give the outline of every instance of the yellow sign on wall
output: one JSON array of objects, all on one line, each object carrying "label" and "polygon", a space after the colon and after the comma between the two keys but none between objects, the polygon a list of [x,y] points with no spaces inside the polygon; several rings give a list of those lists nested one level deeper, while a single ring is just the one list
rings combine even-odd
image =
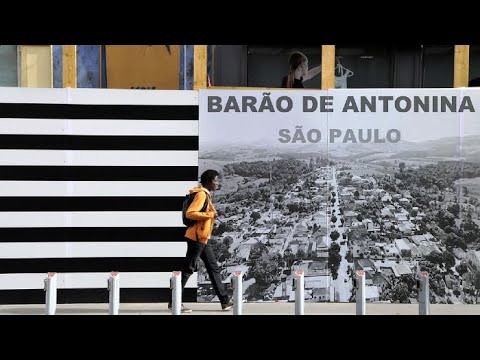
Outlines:
[{"label": "yellow sign on wall", "polygon": [[128,89],[179,89],[180,45],[106,45],[106,64],[107,88]]}]

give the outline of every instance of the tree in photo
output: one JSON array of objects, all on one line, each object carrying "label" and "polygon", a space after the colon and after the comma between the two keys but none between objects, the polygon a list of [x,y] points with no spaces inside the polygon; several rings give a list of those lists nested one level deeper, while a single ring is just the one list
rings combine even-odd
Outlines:
[{"label": "tree in photo", "polygon": [[335,243],[331,245],[331,246],[328,253],[328,265],[330,269],[332,274],[332,278],[335,280],[338,276],[338,271],[342,258],[340,254],[340,246]]},{"label": "tree in photo", "polygon": [[[230,258],[231,254],[229,251],[229,248],[231,244],[230,240],[225,241],[219,240],[212,238],[209,242],[212,247],[213,252],[217,255],[217,258],[219,262],[223,262]],[[225,237],[231,239],[231,237],[229,236]]]},{"label": "tree in photo", "polygon": [[478,305],[478,300],[480,293],[480,271],[476,270],[477,271],[473,271],[468,274],[468,281],[471,285],[474,290],[475,294],[475,301]]},{"label": "tree in photo", "polygon": [[250,216],[252,220],[254,223],[261,218],[261,217],[260,213],[259,213],[255,211],[254,210],[251,214],[251,216]]},{"label": "tree in photo", "polygon": [[391,289],[390,294],[390,300],[394,303],[408,303],[409,301],[409,291],[406,283],[401,282],[399,283],[398,283]]},{"label": "tree in photo", "polygon": [[252,264],[249,269],[248,276],[250,278],[254,278],[256,286],[256,293],[262,295],[269,286],[276,280],[279,266],[279,264],[276,258],[267,254],[263,254],[261,257],[256,259],[256,261],[252,261]]},{"label": "tree in photo", "polygon": [[258,259],[268,252],[268,249],[266,245],[260,242],[258,242],[251,246],[251,248],[249,258],[250,261],[254,261]]},{"label": "tree in photo", "polygon": [[336,241],[340,236],[339,232],[335,230],[336,231],[331,232],[330,234],[330,238],[334,241]]}]

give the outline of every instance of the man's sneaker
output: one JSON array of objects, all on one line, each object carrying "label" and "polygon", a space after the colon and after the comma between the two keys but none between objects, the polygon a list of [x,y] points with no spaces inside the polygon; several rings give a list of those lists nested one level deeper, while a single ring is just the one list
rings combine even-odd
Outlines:
[{"label": "man's sneaker", "polygon": [[231,300],[226,303],[223,303],[221,304],[222,310],[227,311],[232,309],[233,307],[233,301]]},{"label": "man's sneaker", "polygon": [[[193,310],[186,307],[182,304],[181,307],[181,313],[191,313],[192,311]],[[172,306],[173,305],[169,303],[168,306],[168,310],[171,310]]]}]

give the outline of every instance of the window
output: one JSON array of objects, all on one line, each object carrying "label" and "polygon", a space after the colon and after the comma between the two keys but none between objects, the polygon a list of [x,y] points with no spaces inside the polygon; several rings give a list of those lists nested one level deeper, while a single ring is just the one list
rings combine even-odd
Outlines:
[{"label": "window", "polygon": [[[266,45],[264,46],[248,46],[247,51],[247,85],[253,87],[273,87],[280,88],[282,83],[282,78],[288,74],[289,67],[288,63],[289,55],[295,51],[300,51],[308,57],[309,69],[321,64],[321,45],[314,47],[274,47]],[[305,88],[321,88],[321,73],[313,78],[303,83]]]},{"label": "window", "polygon": [[53,86],[52,55],[52,45],[21,45],[20,58],[21,67],[20,76],[20,85],[23,87],[49,88]]},{"label": "window", "polygon": [[388,48],[350,47],[337,46],[335,50],[336,58],[335,76],[336,78],[336,88],[388,88],[393,87],[392,66],[392,50]]},{"label": "window", "polygon": [[473,80],[476,79],[475,82],[474,86],[480,86],[480,45],[471,45],[470,48],[470,54],[469,75],[469,80]]},{"label": "window", "polygon": [[424,45],[422,54],[423,64],[423,88],[453,88],[454,57],[454,46],[448,46]]},{"label": "window", "polygon": [[18,58],[17,45],[0,45],[0,86],[7,87],[18,87]]}]

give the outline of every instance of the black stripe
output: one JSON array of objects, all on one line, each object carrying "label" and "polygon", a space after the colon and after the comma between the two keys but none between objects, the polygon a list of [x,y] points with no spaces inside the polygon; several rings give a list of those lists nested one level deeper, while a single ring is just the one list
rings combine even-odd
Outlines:
[{"label": "black stripe", "polygon": [[14,212],[19,211],[181,211],[184,196],[180,197],[75,197],[66,196],[62,197],[0,197],[0,211],[10,211]]},{"label": "black stripe", "polygon": [[41,149],[64,150],[198,150],[199,146],[198,136],[93,136],[71,135],[26,135],[8,134],[6,135],[0,135],[0,149]]},{"label": "black stripe", "polygon": [[65,227],[25,228],[0,228],[0,243],[3,242],[124,242],[128,241],[151,242],[160,242],[185,241],[184,238],[186,227],[183,226],[179,227],[84,227]]},{"label": "black stripe", "polygon": [[122,120],[126,119],[141,120],[198,120],[199,116],[199,105],[113,105],[71,104],[11,103],[0,103],[0,118],[20,118],[43,119],[117,119]]},{"label": "black stripe", "polygon": [[[120,303],[166,303],[160,304],[158,310],[163,310],[168,311],[167,304],[171,297],[171,290],[168,288],[120,288]],[[57,289],[57,304],[104,303],[109,303],[109,294],[107,289]],[[17,290],[0,290],[0,305],[17,304],[25,305],[28,304],[45,304],[46,292],[42,289],[21,289]],[[185,288],[182,294],[182,300],[185,302],[197,302],[197,288]],[[39,309],[32,309],[31,315],[45,313],[45,307]],[[69,314],[72,310],[57,309],[56,314]],[[99,315],[103,313],[108,315],[108,307],[102,312],[99,311]],[[25,310],[23,308],[20,313],[25,314]]]},{"label": "black stripe", "polygon": [[102,257],[94,258],[50,258],[28,259],[0,259],[0,273],[37,273],[60,272],[109,272],[113,271],[132,272],[163,272],[176,271],[181,269],[184,257],[125,257],[121,258],[117,257],[110,258]]},{"label": "black stripe", "polygon": [[196,181],[198,178],[198,166],[0,166],[0,180],[17,180],[72,181]]}]

